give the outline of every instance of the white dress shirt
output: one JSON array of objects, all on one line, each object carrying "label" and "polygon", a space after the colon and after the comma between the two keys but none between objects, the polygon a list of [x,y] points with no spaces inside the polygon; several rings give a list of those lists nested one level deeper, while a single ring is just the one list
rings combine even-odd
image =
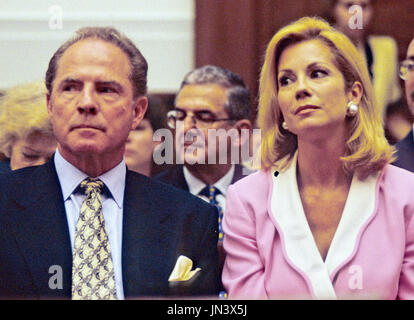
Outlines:
[{"label": "white dress shirt", "polygon": [[[117,166],[102,175],[98,177],[104,183],[111,193],[112,197],[102,194],[102,209],[112,255],[116,286],[116,293],[119,300],[124,299],[122,276],[122,229],[123,203],[126,174],[126,165],[124,159]],[[54,160],[63,195],[66,214],[69,229],[72,251],[74,246],[75,229],[79,215],[81,205],[85,196],[80,193],[73,193],[78,186],[88,175],[78,169],[63,158],[56,149]]]},{"label": "white dress shirt", "polygon": [[[234,175],[235,169],[235,165],[232,165],[229,171],[219,180],[212,185],[222,192],[216,196],[216,199],[224,213],[225,209],[225,203],[227,188],[231,183]],[[184,166],[183,169],[184,176],[189,188],[189,192],[199,197],[209,203],[209,199],[205,196],[199,194],[204,188],[207,184],[197,178]]]}]

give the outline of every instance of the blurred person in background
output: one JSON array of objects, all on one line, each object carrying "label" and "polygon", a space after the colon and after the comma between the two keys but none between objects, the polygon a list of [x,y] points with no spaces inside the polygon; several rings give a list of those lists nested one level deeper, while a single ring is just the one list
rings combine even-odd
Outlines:
[{"label": "blurred person in background", "polygon": [[[327,17],[328,21],[335,27],[349,37],[354,44],[365,59],[373,86],[376,99],[376,105],[382,116],[390,141],[395,142],[404,137],[409,129],[407,126],[409,121],[401,116],[403,107],[401,88],[398,77],[398,50],[396,42],[392,37],[383,35],[375,35],[371,34],[371,27],[374,15],[374,4],[375,0],[329,0]],[[354,6],[359,6],[361,11],[356,10]]]},{"label": "blurred person in background", "polygon": [[[218,236],[219,264],[220,273],[224,263],[222,219],[225,210],[227,187],[246,176],[242,161],[235,164],[232,160],[232,154],[241,151],[242,147],[249,142],[242,133],[242,129],[251,133],[252,126],[250,118],[251,98],[250,92],[241,77],[230,70],[215,65],[205,65],[189,72],[184,78],[175,100],[175,108],[168,112],[167,118],[169,126],[175,130],[176,142],[175,150],[176,156],[185,164],[173,166],[154,177],[161,181],[187,191],[216,206],[219,213],[219,232]],[[217,138],[209,137],[209,132],[222,132]],[[231,133],[237,133],[236,140],[231,137]]]},{"label": "blurred person in background", "polygon": [[[252,127],[250,119],[250,92],[240,76],[227,69],[218,66],[206,65],[189,72],[183,79],[175,100],[175,108],[167,113],[168,124],[176,133],[176,144],[175,149],[176,157],[184,165],[176,165],[156,176],[155,178],[208,200],[209,196],[204,194],[203,190],[211,186],[218,189],[219,202],[225,208],[225,196],[228,185],[244,177],[242,164],[238,163],[232,163],[231,159],[233,143],[237,149],[246,142],[240,133],[242,129],[251,131]],[[217,139],[208,140],[210,130],[216,130],[227,134],[231,130],[237,130],[239,136],[231,141],[224,141]]]},{"label": "blurred person in background", "polygon": [[160,172],[165,169],[167,165],[157,165],[153,160],[153,153],[156,148],[161,142],[159,141],[153,141],[153,135],[158,129],[167,128],[167,123],[166,119],[167,107],[160,97],[153,95],[148,95],[148,107],[145,116],[136,129],[130,131],[126,144],[125,155],[125,159],[128,169],[148,176],[152,176]]},{"label": "blurred person in background", "polygon": [[53,133],[46,106],[46,88],[43,82],[33,82],[16,86],[7,90],[1,99],[0,116],[0,150],[6,157],[0,164],[0,172],[5,172],[18,169],[29,166],[40,165],[46,162],[53,154],[56,148],[56,141]]},{"label": "blurred person in background", "polygon": [[[405,81],[405,87],[406,99],[411,113],[414,117],[414,38],[409,45],[407,52],[406,59],[400,63],[400,77]],[[414,129],[411,129],[405,138],[400,141],[396,144],[397,152],[397,159],[394,164],[398,166],[411,171],[414,172]]]}]

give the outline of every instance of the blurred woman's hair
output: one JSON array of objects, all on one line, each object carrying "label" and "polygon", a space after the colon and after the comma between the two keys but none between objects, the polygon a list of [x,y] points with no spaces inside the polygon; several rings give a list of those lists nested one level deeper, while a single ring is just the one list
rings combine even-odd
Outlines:
[{"label": "blurred woman's hair", "polygon": [[46,105],[46,88],[43,81],[38,81],[15,86],[6,90],[4,95],[0,99],[0,150],[6,157],[10,157],[11,149],[15,141],[19,139],[26,139],[31,135],[35,133],[40,133],[46,136],[54,137],[53,130],[49,118]]}]

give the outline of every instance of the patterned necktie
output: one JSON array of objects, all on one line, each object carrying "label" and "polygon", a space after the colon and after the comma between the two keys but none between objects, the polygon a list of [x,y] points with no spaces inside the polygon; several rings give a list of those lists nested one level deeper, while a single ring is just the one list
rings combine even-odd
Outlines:
[{"label": "patterned necktie", "polygon": [[221,193],[220,190],[213,186],[207,185],[203,188],[199,194],[208,197],[209,201],[209,203],[214,205],[217,207],[218,211],[218,219],[219,235],[218,240],[219,242],[223,241],[223,237],[224,235],[222,227],[223,214],[223,210],[216,198],[217,195]]},{"label": "patterned necktie", "polygon": [[102,212],[102,203],[100,194],[104,186],[103,182],[98,179],[88,178],[81,182],[80,187],[86,195],[81,207],[80,212],[75,231],[75,241],[73,255],[72,282],[72,299],[77,300],[89,300],[116,299],[116,290],[114,272],[109,243]]}]

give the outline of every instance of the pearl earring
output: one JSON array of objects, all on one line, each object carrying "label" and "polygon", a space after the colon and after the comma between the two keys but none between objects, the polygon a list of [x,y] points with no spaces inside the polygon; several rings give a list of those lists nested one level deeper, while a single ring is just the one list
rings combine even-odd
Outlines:
[{"label": "pearl earring", "polygon": [[284,120],[282,123],[282,127],[284,130],[288,130],[288,126],[286,122]]},{"label": "pearl earring", "polygon": [[357,104],[351,101],[351,102],[348,103],[347,108],[347,115],[350,117],[354,117],[358,112],[359,108]]}]

